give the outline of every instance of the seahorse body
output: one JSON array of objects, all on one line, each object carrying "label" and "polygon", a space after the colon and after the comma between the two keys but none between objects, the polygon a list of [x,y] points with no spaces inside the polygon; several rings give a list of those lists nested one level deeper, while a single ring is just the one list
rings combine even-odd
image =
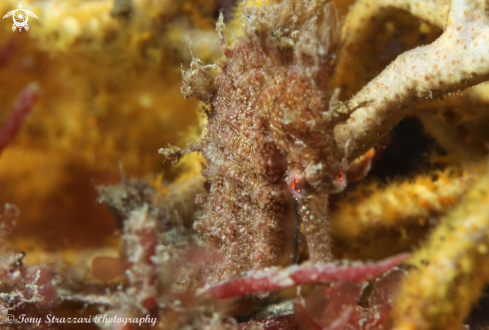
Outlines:
[{"label": "seahorse body", "polygon": [[[298,227],[296,199],[305,225],[305,233],[314,262],[331,260],[327,219],[327,197],[335,182],[335,175],[341,168],[331,133],[336,118],[329,108],[331,94],[328,90],[328,83],[333,71],[334,63],[331,50],[334,46],[336,30],[329,25],[332,18],[329,5],[320,0],[308,1],[289,0],[263,8],[250,7],[244,10],[245,23],[242,33],[231,48],[222,39],[223,19],[217,24],[222,40],[222,50],[226,58],[215,65],[204,66],[198,59],[194,59],[189,70],[183,73],[182,93],[187,97],[195,97],[207,103],[205,109],[208,119],[201,141],[192,148],[202,153],[206,161],[202,174],[209,192],[197,199],[203,207],[202,215],[194,224],[195,229],[204,233],[208,241],[226,254],[226,261],[213,280],[218,281],[235,276],[250,269],[293,263],[296,257],[295,245]],[[304,178],[304,187],[309,193],[302,196],[291,193],[289,176],[293,172]],[[319,241],[309,239],[307,235],[328,235]]]}]

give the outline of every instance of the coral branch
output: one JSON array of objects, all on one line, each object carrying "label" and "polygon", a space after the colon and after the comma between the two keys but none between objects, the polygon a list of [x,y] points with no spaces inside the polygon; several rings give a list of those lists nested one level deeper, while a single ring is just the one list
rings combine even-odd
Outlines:
[{"label": "coral branch", "polygon": [[365,22],[381,22],[383,18],[379,16],[388,14],[390,8],[405,10],[418,17],[434,25],[442,27],[445,23],[448,15],[449,1],[423,0],[378,0],[374,2],[366,0],[356,1],[345,22],[345,28],[349,38],[348,43],[357,42],[363,42],[369,38],[368,34],[372,32],[372,29],[365,28]]},{"label": "coral branch", "polygon": [[[476,176],[454,168],[448,168],[443,171],[434,171],[417,176],[411,180],[389,183],[385,188],[375,183],[368,185],[361,185],[344,200],[338,201],[336,210],[330,214],[331,231],[335,246],[336,257],[363,259],[364,258],[382,258],[397,252],[406,251],[424,233],[437,222],[433,220],[439,215],[443,215],[456,205],[473,182]],[[388,245],[389,249],[384,248]]]},{"label": "coral branch", "polygon": [[344,266],[332,264],[311,266],[310,264],[296,265],[280,270],[275,268],[262,271],[252,272],[246,276],[238,279],[212,286],[206,289],[207,293],[216,298],[223,299],[235,297],[254,292],[277,290],[308,283],[315,282],[350,281],[361,282],[376,277],[408,258],[410,254],[401,254],[379,262],[364,264],[357,264],[349,266]]},{"label": "coral branch", "polygon": [[461,131],[454,125],[442,119],[433,112],[434,111],[420,111],[417,115],[426,130],[434,137],[444,150],[455,157],[457,161],[463,164],[467,164],[479,162],[483,159],[486,153],[486,150],[480,146],[472,144],[465,140]]},{"label": "coral branch", "polygon": [[448,329],[461,324],[480,295],[483,285],[489,278],[489,165],[485,164],[485,175],[474,185],[463,199],[460,204],[450,215],[443,219],[441,225],[433,232],[427,245],[416,254],[411,262],[417,266],[418,270],[411,273],[403,284],[394,309],[394,315],[399,329]]},{"label": "coral branch", "polygon": [[453,0],[446,31],[434,42],[430,45],[417,48],[402,54],[381,73],[337,111],[347,113],[354,111],[345,123],[337,125],[334,130],[336,142],[347,158],[351,160],[359,156],[377,143],[403,118],[411,112],[414,106],[427,99],[458,91],[485,81],[489,78],[489,45],[487,41],[489,37],[489,26],[485,11],[485,1]]},{"label": "coral branch", "polygon": [[449,1],[405,0],[360,0],[355,2],[348,14],[345,20],[342,34],[346,43],[340,53],[341,60],[338,69],[340,73],[342,83],[342,92],[351,95],[355,92],[359,91],[369,80],[376,76],[380,69],[376,64],[379,60],[379,54],[376,53],[376,47],[371,46],[378,41],[379,31],[384,23],[399,11],[407,11],[426,22],[442,28],[444,27],[448,15]]},{"label": "coral branch", "polygon": [[20,93],[14,106],[12,111],[9,116],[0,129],[0,151],[4,149],[12,140],[18,132],[24,120],[27,115],[31,110],[35,101],[39,95],[39,87],[35,84],[30,84]]}]

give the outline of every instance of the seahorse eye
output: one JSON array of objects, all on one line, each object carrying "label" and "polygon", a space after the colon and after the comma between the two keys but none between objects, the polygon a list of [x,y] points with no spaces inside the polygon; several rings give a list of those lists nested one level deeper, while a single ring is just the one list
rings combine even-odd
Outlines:
[{"label": "seahorse eye", "polygon": [[291,189],[296,192],[299,193],[301,193],[301,189],[302,191],[300,184],[299,185],[299,180],[296,178],[292,180],[291,185]]},{"label": "seahorse eye", "polygon": [[347,180],[345,172],[339,171],[336,175],[334,179],[333,183],[336,189],[336,192],[340,192],[341,191],[345,188],[347,184]]},{"label": "seahorse eye", "polygon": [[301,198],[305,197],[307,193],[306,188],[307,183],[305,178],[301,172],[295,169],[291,169],[289,173],[287,180],[288,185],[290,190],[295,197],[300,199]]}]

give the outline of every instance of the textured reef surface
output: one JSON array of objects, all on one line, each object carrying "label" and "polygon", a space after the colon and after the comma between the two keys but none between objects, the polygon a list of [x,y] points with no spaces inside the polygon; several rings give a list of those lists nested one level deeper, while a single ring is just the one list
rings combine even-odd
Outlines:
[{"label": "textured reef surface", "polygon": [[[37,16],[29,16],[29,29],[13,29],[11,23],[26,17],[11,15],[0,22],[0,239],[0,322],[2,329],[32,329],[38,318],[38,329],[341,329],[474,329],[489,325],[485,289],[489,279],[489,84],[489,21],[484,0],[191,0],[179,1],[163,0],[29,1],[22,6]],[[0,13],[22,8],[14,0],[0,2]],[[49,324],[47,314],[66,319]],[[83,320],[84,324],[68,324],[68,318]],[[104,323],[95,314],[113,320]]]}]

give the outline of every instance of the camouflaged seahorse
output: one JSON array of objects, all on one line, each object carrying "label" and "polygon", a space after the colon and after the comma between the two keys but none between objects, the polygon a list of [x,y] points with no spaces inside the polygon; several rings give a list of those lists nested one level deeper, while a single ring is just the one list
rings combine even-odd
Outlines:
[{"label": "camouflaged seahorse", "polygon": [[196,199],[203,207],[202,215],[194,224],[195,229],[204,233],[209,242],[223,251],[226,256],[226,263],[214,280],[218,281],[251,269],[293,263],[296,259],[296,246],[299,224],[297,217],[299,212],[307,242],[311,261],[317,263],[331,261],[329,226],[327,219],[328,194],[342,189],[346,185],[345,168],[330,132],[339,119],[330,105],[333,96],[327,85],[333,72],[338,29],[334,9],[324,1],[318,0],[309,2],[289,0],[281,3],[261,8],[251,7],[244,10],[244,29],[232,46],[228,47],[223,36],[224,26],[222,16],[217,25],[225,58],[217,64],[205,66],[195,57],[189,70],[183,73],[182,93],[186,98],[195,97],[207,104],[203,108],[209,118],[201,140],[191,148],[201,153],[206,160],[202,174],[206,180],[207,194]]}]

